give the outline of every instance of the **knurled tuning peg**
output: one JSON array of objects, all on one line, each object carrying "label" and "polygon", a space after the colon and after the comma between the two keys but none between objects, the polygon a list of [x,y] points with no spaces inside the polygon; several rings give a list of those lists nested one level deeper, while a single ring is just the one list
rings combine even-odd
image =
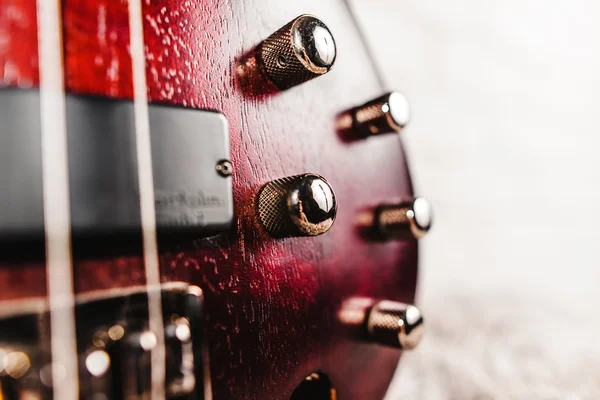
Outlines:
[{"label": "knurled tuning peg", "polygon": [[342,113],[337,117],[336,124],[338,131],[343,138],[349,140],[362,139],[372,136],[390,133],[399,132],[408,124],[410,117],[410,110],[408,101],[404,95],[398,92],[390,92],[383,95]]},{"label": "knurled tuning peg", "polygon": [[258,213],[260,221],[266,230],[274,237],[315,236],[325,233],[331,228],[336,217],[337,205],[334,192],[327,180],[319,175],[315,174],[303,174],[274,180],[263,187],[258,196]]},{"label": "knurled tuning peg", "polygon": [[398,302],[384,300],[375,304],[370,311],[367,318],[367,329],[369,340],[388,346],[399,348],[405,350],[410,350],[414,348],[419,344],[424,332],[424,326],[423,317],[421,311],[415,306]]},{"label": "knurled tuning peg", "polygon": [[357,218],[357,224],[360,231],[366,236],[380,240],[407,240],[420,239],[428,233],[431,227],[433,219],[433,210],[429,201],[422,197],[418,197],[413,199],[390,204],[383,204],[370,210],[365,211],[359,214]]},{"label": "knurled tuning peg", "polygon": [[258,47],[258,59],[267,76],[275,86],[281,90],[287,89],[327,73],[332,67],[336,58],[336,45],[332,34],[326,25],[316,17],[309,15],[300,15],[263,41]]}]

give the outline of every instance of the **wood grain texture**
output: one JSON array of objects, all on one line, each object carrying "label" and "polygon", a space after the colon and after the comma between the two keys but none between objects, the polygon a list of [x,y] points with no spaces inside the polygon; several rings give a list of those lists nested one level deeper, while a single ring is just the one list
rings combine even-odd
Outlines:
[{"label": "wood grain texture", "polygon": [[[341,399],[382,399],[401,353],[359,341],[337,318],[343,303],[355,297],[382,298],[411,302],[414,297],[417,266],[417,243],[372,243],[361,239],[353,223],[358,212],[375,204],[413,195],[402,147],[397,135],[390,135],[352,143],[342,142],[335,133],[335,116],[343,110],[380,94],[383,90],[378,84],[371,65],[342,0],[304,0],[284,5],[277,0],[249,1],[168,0],[143,2],[149,97],[152,101],[221,111],[228,119],[230,126],[236,218],[236,230],[216,237],[182,243],[182,252],[161,246],[161,274],[163,281],[185,281],[201,286],[205,293],[212,382],[215,399],[287,399],[300,381],[313,370],[328,373]],[[128,51],[127,3],[108,0],[64,1],[65,66],[67,91],[131,99],[131,64]],[[339,49],[336,64],[330,74],[283,93],[250,95],[236,74],[241,58],[264,38],[302,12],[313,14],[324,20],[334,34]],[[312,171],[326,177],[336,192],[339,208],[336,223],[327,234],[314,238],[272,239],[261,227],[255,214],[255,197],[260,187],[271,179]],[[78,292],[143,283],[143,262],[139,256],[75,260],[75,285]],[[21,297],[19,291],[9,289],[5,282],[19,267],[6,266],[0,270],[0,285],[8,290],[0,295],[2,299]],[[29,267],[43,281],[43,265]]]}]

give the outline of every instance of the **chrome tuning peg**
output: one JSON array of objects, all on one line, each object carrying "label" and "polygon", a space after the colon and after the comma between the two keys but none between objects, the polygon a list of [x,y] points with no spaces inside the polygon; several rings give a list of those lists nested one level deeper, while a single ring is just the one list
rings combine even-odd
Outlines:
[{"label": "chrome tuning peg", "polygon": [[405,350],[410,350],[416,347],[420,342],[424,332],[424,323],[421,311],[415,306],[393,301],[380,301],[373,306],[367,317],[367,328],[369,339],[383,345],[399,348]]},{"label": "chrome tuning peg", "polygon": [[258,58],[266,74],[273,84],[281,90],[285,90],[327,73],[332,67],[336,58],[336,45],[332,34],[328,28],[322,21],[311,15],[301,15],[290,22],[263,41],[258,48]]},{"label": "chrome tuning peg", "polygon": [[379,240],[408,240],[419,239],[426,235],[431,228],[433,220],[433,210],[430,203],[424,198],[418,197],[413,199],[390,204],[383,204],[375,208],[360,213],[357,218],[357,225],[360,230],[365,236]]},{"label": "chrome tuning peg", "polygon": [[394,133],[402,131],[409,121],[410,117],[410,109],[408,101],[404,95],[399,92],[390,92],[383,95],[342,113],[338,116],[336,122],[337,130],[344,139],[362,139],[372,136],[390,133]]},{"label": "chrome tuning peg", "polygon": [[304,174],[275,180],[262,187],[258,197],[258,210],[259,218],[264,228],[273,236],[278,238],[296,236],[316,236],[327,232],[333,224],[337,213],[337,205],[334,191],[325,178],[315,174]]}]

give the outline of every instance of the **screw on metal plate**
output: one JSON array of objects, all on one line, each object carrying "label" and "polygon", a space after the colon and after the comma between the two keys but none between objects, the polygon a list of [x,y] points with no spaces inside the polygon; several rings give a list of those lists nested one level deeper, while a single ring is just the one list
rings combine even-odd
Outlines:
[{"label": "screw on metal plate", "polygon": [[233,171],[233,166],[230,160],[221,160],[217,163],[216,168],[216,170],[219,175],[223,177],[228,177],[232,175]]}]

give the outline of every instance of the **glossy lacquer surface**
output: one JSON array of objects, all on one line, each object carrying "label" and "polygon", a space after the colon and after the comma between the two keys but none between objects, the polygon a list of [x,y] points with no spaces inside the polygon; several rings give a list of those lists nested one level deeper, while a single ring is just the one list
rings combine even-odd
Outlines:
[{"label": "glossy lacquer surface", "polygon": [[[354,142],[342,142],[334,130],[337,113],[383,93],[343,0],[253,1],[143,0],[148,90],[150,101],[221,111],[230,123],[236,220],[233,230],[210,239],[189,238],[179,246],[161,245],[161,275],[163,281],[185,281],[201,286],[205,293],[211,375],[215,399],[288,399],[296,385],[313,370],[328,373],[340,399],[382,399],[401,352],[361,342],[339,321],[341,307],[356,297],[413,301],[417,267],[417,242],[374,243],[362,239],[354,226],[358,212],[379,203],[413,195],[400,139],[392,134]],[[69,92],[131,99],[132,85],[127,2],[110,0],[64,0],[63,5],[66,83]],[[331,73],[285,92],[274,93],[247,71],[252,59],[245,58],[245,68],[238,65],[258,42],[302,12],[320,17],[334,34],[339,51]],[[337,192],[338,216],[331,230],[320,237],[273,239],[263,229],[256,216],[255,198],[261,186],[274,179],[307,172],[323,175]],[[0,0],[0,83],[24,87],[38,84],[35,0]],[[77,256],[74,266],[76,292],[125,287],[144,282],[143,259],[135,255],[107,257]],[[3,261],[0,270],[0,298],[4,300],[45,296],[45,274],[43,261]]]}]

